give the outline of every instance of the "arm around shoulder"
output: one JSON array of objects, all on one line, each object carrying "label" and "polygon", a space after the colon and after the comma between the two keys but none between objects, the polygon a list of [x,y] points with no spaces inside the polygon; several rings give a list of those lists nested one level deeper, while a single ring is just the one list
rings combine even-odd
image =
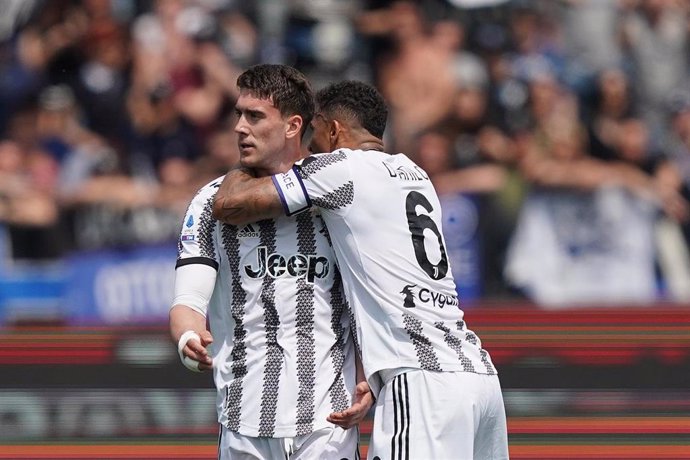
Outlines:
[{"label": "arm around shoulder", "polygon": [[277,190],[274,185],[271,177],[255,178],[250,171],[244,168],[237,168],[228,172],[216,194],[213,205],[213,217],[222,222],[234,225],[243,225],[265,219],[272,218],[284,215],[283,206]]}]

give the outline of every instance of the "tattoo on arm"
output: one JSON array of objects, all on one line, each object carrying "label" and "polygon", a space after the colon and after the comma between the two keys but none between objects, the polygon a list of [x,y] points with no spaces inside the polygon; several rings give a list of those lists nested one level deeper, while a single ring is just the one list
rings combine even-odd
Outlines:
[{"label": "tattoo on arm", "polygon": [[226,197],[216,197],[214,201],[214,216],[219,220],[223,221],[233,219],[233,217],[239,217],[244,209],[242,206],[228,204]]},{"label": "tattoo on arm", "polygon": [[213,211],[213,217],[225,223],[236,225],[242,225],[264,219],[276,217],[283,215],[282,204],[270,178],[258,178],[236,177],[240,174],[231,172],[227,175],[214,200]]}]

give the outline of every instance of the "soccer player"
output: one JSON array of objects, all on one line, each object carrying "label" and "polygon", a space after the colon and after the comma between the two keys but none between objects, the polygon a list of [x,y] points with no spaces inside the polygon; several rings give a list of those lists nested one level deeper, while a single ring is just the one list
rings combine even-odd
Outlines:
[{"label": "soccer player", "polygon": [[[349,429],[365,416],[373,401],[362,373],[362,383],[356,387],[356,352],[350,326],[350,316],[325,224],[315,212],[267,219],[241,226],[221,224],[212,217],[213,200],[221,178],[204,186],[190,204],[182,227],[176,271],[174,302],[170,312],[170,330],[183,363],[192,370],[212,370],[217,391],[218,420],[220,424],[219,459],[358,459],[358,429]],[[280,65],[258,65],[244,72],[237,80],[240,94],[236,104],[238,141],[241,154],[241,164],[260,176],[286,172],[302,155],[301,139],[314,111],[313,93],[306,78],[293,68]]]},{"label": "soccer player", "polygon": [[467,328],[459,304],[441,230],[440,202],[426,172],[403,154],[384,154],[382,138],[388,111],[380,94],[372,87],[360,82],[348,81],[331,85],[317,93],[317,112],[312,125],[314,130],[310,150],[329,153],[312,154],[287,172],[256,179],[241,168],[229,171],[215,199],[214,214],[217,218],[237,225],[281,214],[294,215],[308,209],[318,209],[326,223],[343,278],[347,299],[353,312],[366,377],[377,398],[369,459],[508,459],[506,419],[498,375],[478,336]]}]

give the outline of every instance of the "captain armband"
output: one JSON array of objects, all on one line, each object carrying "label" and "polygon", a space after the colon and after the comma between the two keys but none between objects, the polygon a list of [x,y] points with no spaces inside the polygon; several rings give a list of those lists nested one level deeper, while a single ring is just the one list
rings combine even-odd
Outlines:
[{"label": "captain armband", "polygon": [[272,176],[272,180],[277,190],[286,215],[289,216],[299,213],[311,207],[311,201],[307,193],[306,189],[302,180],[296,171],[296,167],[293,166],[290,170],[284,173],[280,173]]}]

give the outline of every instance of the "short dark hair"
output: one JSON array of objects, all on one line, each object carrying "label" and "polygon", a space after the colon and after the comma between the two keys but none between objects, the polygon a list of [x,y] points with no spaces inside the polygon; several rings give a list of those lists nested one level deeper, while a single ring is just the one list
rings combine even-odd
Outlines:
[{"label": "short dark hair", "polygon": [[314,99],[314,93],[308,80],[301,72],[294,68],[286,65],[272,64],[260,64],[251,67],[242,73],[237,80],[237,85],[240,90],[247,90],[257,97],[263,99],[270,99],[275,107],[280,111],[281,115],[286,116],[297,114],[301,116],[303,120],[302,133],[308,127],[314,115],[315,106]]},{"label": "short dark hair", "polygon": [[316,98],[318,110],[331,118],[350,118],[357,121],[367,131],[378,138],[382,138],[385,130],[388,111],[385,101],[377,89],[370,85],[360,81],[349,80],[331,84],[318,92]]}]

